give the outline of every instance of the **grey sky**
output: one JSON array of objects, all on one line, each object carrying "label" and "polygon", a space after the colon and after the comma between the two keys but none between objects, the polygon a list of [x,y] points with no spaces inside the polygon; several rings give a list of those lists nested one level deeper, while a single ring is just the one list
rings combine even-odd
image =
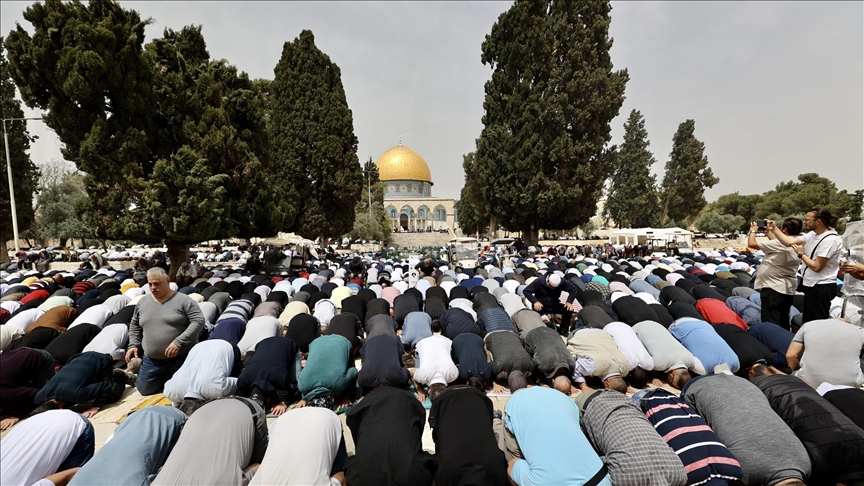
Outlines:
[{"label": "grey sky", "polygon": [[[696,136],[705,143],[710,165],[721,182],[706,194],[709,200],[728,192],[760,193],[803,172],[816,172],[835,181],[841,189],[854,190],[864,187],[864,5],[860,2],[666,2],[613,2],[611,33],[615,41],[611,52],[616,68],[627,67],[630,73],[625,102],[613,126],[613,143],[620,143],[624,121],[632,108],[639,109],[645,117],[659,180],[671,148],[671,139],[679,123],[688,118],[696,119]],[[190,23],[201,24],[211,57],[226,59],[254,77],[271,78],[285,41],[293,40],[303,28],[313,30],[317,45],[340,66],[349,106],[352,110],[361,161],[376,157],[398,143],[398,136],[427,160],[433,175],[435,196],[457,198],[464,181],[460,156],[472,150],[482,128],[483,85],[492,71],[480,63],[480,45],[499,15],[512,5],[508,2],[203,2],[165,2],[122,2],[156,21],[147,31],[148,41],[168,27],[178,29]],[[39,122],[30,122],[31,133],[41,136],[31,151],[36,163],[59,157],[59,140]],[[31,2],[0,2],[0,31],[5,37]]]}]

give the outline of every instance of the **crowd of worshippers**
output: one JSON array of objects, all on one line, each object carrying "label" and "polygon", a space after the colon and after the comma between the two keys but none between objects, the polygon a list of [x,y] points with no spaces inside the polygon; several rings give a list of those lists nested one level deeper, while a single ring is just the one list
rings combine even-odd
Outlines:
[{"label": "crowd of worshippers", "polygon": [[[0,443],[0,484],[298,484],[539,485],[864,484],[864,329],[834,316],[796,320],[807,301],[796,294],[786,315],[774,322],[765,320],[759,274],[765,263],[759,253],[705,252],[691,258],[608,260],[560,257],[511,260],[500,267],[452,268],[437,261],[389,261],[358,256],[344,260],[313,262],[297,277],[242,274],[243,270],[215,267],[181,288],[158,266],[141,275],[104,266],[96,271],[3,273],[0,296],[0,429],[13,428]],[[175,406],[146,407],[129,415],[96,454],[93,426],[88,419],[120,398],[130,385],[143,395],[164,394]],[[344,413],[355,451],[349,458],[339,414]],[[434,454],[423,449],[422,434],[427,421],[433,433]],[[503,410],[495,410],[488,395],[510,395]],[[268,428],[267,413],[279,417]]]}]

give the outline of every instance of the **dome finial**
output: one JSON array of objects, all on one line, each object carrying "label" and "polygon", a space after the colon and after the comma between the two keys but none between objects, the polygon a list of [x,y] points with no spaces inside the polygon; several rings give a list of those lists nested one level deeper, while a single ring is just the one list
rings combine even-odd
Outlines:
[{"label": "dome finial", "polygon": [[402,146],[402,135],[400,131],[399,136],[399,146]]}]

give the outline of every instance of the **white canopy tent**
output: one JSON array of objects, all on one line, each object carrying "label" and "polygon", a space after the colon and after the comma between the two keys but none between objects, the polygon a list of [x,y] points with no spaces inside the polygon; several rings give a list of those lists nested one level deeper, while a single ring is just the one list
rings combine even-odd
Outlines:
[{"label": "white canopy tent", "polygon": [[659,239],[667,242],[676,241],[686,243],[688,247],[692,245],[693,232],[684,229],[673,227],[671,228],[651,228],[619,229],[609,234],[609,239],[612,244],[644,244],[647,239]]}]

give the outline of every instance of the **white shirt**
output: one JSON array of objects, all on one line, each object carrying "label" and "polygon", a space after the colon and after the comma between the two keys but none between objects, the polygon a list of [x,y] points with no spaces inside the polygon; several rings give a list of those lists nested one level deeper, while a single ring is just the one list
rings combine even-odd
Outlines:
[{"label": "white shirt", "polygon": [[277,318],[270,316],[259,316],[248,321],[247,326],[242,338],[237,345],[241,353],[241,357],[246,355],[247,352],[254,351],[259,342],[267,338],[276,336],[280,328],[280,324]]},{"label": "white shirt", "polygon": [[237,378],[230,376],[233,366],[235,357],[233,349],[229,342],[219,339],[214,339],[197,343],[192,349],[181,367],[165,385],[163,395],[179,405],[185,398],[192,398],[209,400],[229,395],[236,390]]},{"label": "white shirt", "polygon": [[2,441],[3,452],[0,456],[0,485],[30,485],[48,476],[56,473],[58,468],[65,460],[88,425],[88,421],[83,416],[70,410],[50,410],[25,420],[11,430]]},{"label": "white shirt", "polygon": [[120,323],[114,323],[102,329],[87,345],[82,352],[94,351],[110,355],[115,360],[120,360],[124,358],[126,349],[128,342],[128,329],[127,325]]},{"label": "white shirt", "polygon": [[330,471],[343,434],[343,428],[337,415],[329,409],[311,407],[289,410],[281,416],[269,427],[269,445],[259,468],[249,486],[278,484],[288,486],[341,486],[340,481],[330,477]]},{"label": "white shirt", "polygon": [[610,334],[613,338],[617,347],[628,360],[630,370],[640,367],[645,370],[650,371],[654,369],[654,360],[640,340],[633,328],[622,322],[613,322],[604,326],[603,330]]},{"label": "white shirt", "polygon": [[81,324],[92,324],[101,328],[104,324],[114,313],[109,307],[104,304],[98,304],[90,307],[78,316],[68,327],[69,329]]},{"label": "white shirt", "polygon": [[449,338],[439,335],[435,335],[419,340],[415,347],[420,365],[415,371],[413,378],[419,383],[430,385],[438,383],[447,384],[454,381],[459,375],[457,368],[451,357],[452,342]]},{"label": "white shirt", "polygon": [[127,305],[131,299],[130,297],[122,294],[112,296],[105,300],[104,305],[108,307],[113,313],[116,313],[123,309]]},{"label": "white shirt", "polygon": [[45,312],[37,308],[32,308],[23,311],[8,320],[4,325],[14,327],[20,330],[21,333],[25,333],[30,326],[40,317],[45,313]]},{"label": "white shirt", "polygon": [[[804,271],[803,282],[804,286],[809,287],[819,284],[824,284],[835,283],[836,277],[839,271],[839,257],[844,244],[835,230],[831,229],[824,232],[818,235],[811,231],[801,235],[797,238],[805,243],[804,252],[807,256],[815,260],[819,257],[824,257],[829,259],[821,271],[817,272],[808,267]],[[802,270],[804,266],[802,262]]]}]

